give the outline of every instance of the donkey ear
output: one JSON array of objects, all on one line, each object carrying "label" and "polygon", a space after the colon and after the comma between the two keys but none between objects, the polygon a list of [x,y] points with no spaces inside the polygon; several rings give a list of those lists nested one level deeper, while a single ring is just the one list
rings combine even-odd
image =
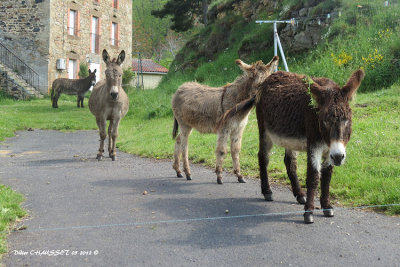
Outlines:
[{"label": "donkey ear", "polygon": [[274,69],[277,68],[279,64],[279,58],[278,56],[274,56],[270,62],[266,65],[267,67],[268,68],[272,70],[276,70]]},{"label": "donkey ear", "polygon": [[311,80],[309,85],[309,89],[311,94],[311,96],[319,105],[323,105],[323,94],[324,90],[318,83],[314,82],[311,83],[312,80]]},{"label": "donkey ear", "polygon": [[92,72],[95,73],[96,73],[97,69],[96,69]]},{"label": "donkey ear", "polygon": [[88,72],[89,70],[89,74],[91,74],[91,70],[89,68]]},{"label": "donkey ear", "polygon": [[118,56],[116,63],[119,65],[121,65],[123,62],[125,58],[125,52],[123,49]]},{"label": "donkey ear", "polygon": [[243,71],[247,71],[248,72],[253,70],[254,69],[252,65],[249,65],[245,63],[239,59],[238,58],[235,62]]},{"label": "donkey ear", "polygon": [[352,100],[353,97],[356,91],[359,87],[365,75],[365,72],[361,69],[359,69],[352,74],[346,84],[346,85],[343,86],[342,91],[342,92],[345,97],[346,95],[348,100]]},{"label": "donkey ear", "polygon": [[110,61],[110,58],[108,53],[105,48],[102,53],[103,62],[104,61],[107,65]]}]

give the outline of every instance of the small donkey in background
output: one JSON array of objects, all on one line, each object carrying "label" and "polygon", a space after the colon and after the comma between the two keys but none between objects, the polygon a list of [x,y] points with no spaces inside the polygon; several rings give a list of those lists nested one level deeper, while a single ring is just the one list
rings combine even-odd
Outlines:
[{"label": "small donkey in background", "polygon": [[[227,153],[227,142],[230,135],[231,142],[231,154],[233,162],[234,172],[238,178],[239,182],[244,183],[246,182],[240,173],[240,168],[239,155],[241,148],[241,141],[243,132],[248,120],[250,110],[234,117],[222,128],[217,131],[216,127],[222,115],[228,110],[240,102],[253,95],[258,85],[264,81],[273,71],[278,64],[279,58],[276,56],[266,65],[259,61],[252,65],[246,64],[240,60],[236,60],[236,64],[244,71],[244,74],[237,78],[234,82],[218,88],[211,87],[194,82],[187,82],[180,86],[172,98],[172,106],[174,117],[173,138],[177,136],[175,145],[173,169],[175,169],[178,177],[183,177],[180,168],[180,159],[181,153],[183,158],[183,169],[186,175],[187,180],[192,180],[191,175],[188,158],[188,139],[193,127],[201,133],[217,133],[216,164],[217,183],[222,185],[222,166],[225,154]],[[181,129],[178,137],[177,133],[179,125]]]},{"label": "small donkey in background", "polygon": [[61,94],[62,93],[70,95],[77,95],[77,107],[84,107],[83,102],[85,95],[90,88],[96,84],[96,68],[92,73],[89,68],[89,76],[85,78],[77,79],[59,78],[53,81],[52,86],[51,92],[52,108],[58,108],[58,100]]}]

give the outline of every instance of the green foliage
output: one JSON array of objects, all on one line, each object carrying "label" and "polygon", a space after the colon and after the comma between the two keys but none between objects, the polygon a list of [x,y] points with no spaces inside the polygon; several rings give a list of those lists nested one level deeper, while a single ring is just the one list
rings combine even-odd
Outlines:
[{"label": "green foliage", "polygon": [[79,67],[80,69],[78,75],[81,78],[85,78],[89,76],[89,69],[87,65],[88,64],[81,63]]},{"label": "green foliage", "polygon": [[390,9],[379,4],[374,4],[369,1],[361,1],[362,8],[357,7],[357,5],[345,2],[344,9],[342,17],[334,21],[330,31],[326,36],[327,41],[322,43],[312,51],[303,55],[289,56],[288,61],[291,71],[303,73],[314,76],[334,78],[334,80],[340,84],[344,84],[352,72],[359,68],[365,69],[366,74],[359,91],[372,91],[389,87],[397,81],[400,76],[400,67],[398,61],[400,50],[400,36],[395,34],[400,28],[400,24],[396,18],[396,14],[400,9],[400,5],[393,5]]},{"label": "green foliage", "polygon": [[124,70],[123,69],[122,84],[124,87],[124,88],[130,85],[135,76],[135,72],[133,71],[131,71],[133,70],[129,68]]},{"label": "green foliage", "polygon": [[17,193],[10,188],[0,184],[0,260],[2,254],[7,252],[6,238],[12,224],[18,220],[26,215],[26,212],[19,206],[24,200],[22,195]]},{"label": "green foliage", "polygon": [[[179,0],[169,0],[163,7],[162,9],[158,10],[154,10],[150,13],[154,16],[159,18],[163,18],[171,16],[172,25],[170,27],[173,31],[180,32],[184,32],[190,29],[194,26],[195,18],[203,16],[203,8],[201,0],[187,0],[183,1]],[[205,2],[209,2],[208,0]]]},{"label": "green foliage", "polygon": [[4,92],[2,88],[0,88],[0,101],[8,100],[12,100],[13,98],[8,94]]}]

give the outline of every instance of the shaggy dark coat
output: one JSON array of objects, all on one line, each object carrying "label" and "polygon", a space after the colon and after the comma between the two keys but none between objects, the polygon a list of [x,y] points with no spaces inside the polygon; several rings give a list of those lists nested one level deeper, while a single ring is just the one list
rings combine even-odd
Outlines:
[{"label": "shaggy dark coat", "polygon": [[77,79],[59,78],[53,81],[51,92],[51,99],[53,108],[58,108],[58,100],[61,94],[62,93],[70,95],[77,95],[77,107],[84,107],[83,102],[85,95],[90,88],[96,84],[96,69],[92,73],[89,68],[89,76],[85,78]]},{"label": "shaggy dark coat", "polygon": [[[272,201],[272,192],[268,181],[267,168],[269,160],[269,152],[274,144],[280,145],[286,149],[284,162],[291,182],[293,193],[299,203],[305,204],[305,223],[313,223],[314,198],[320,177],[321,179],[321,205],[324,211],[324,215],[330,217],[334,215],[329,199],[329,186],[334,165],[339,166],[343,164],[346,156],[345,147],[351,136],[352,114],[349,102],[359,86],[364,76],[362,69],[354,72],[345,85],[341,88],[334,82],[326,78],[311,78],[293,73],[277,72],[268,77],[260,86],[257,95],[241,103],[227,112],[221,124],[232,116],[239,112],[244,112],[255,104],[259,131],[259,150],[258,154],[262,192],[266,200]],[[296,157],[298,151],[307,151],[307,200],[299,184],[296,171],[297,167]]]}]

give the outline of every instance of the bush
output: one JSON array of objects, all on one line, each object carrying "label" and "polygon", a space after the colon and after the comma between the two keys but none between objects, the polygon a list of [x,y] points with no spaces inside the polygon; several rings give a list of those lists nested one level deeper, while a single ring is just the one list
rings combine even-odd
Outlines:
[{"label": "bush", "polygon": [[125,69],[127,70],[123,70],[122,83],[123,87],[128,87],[131,83],[135,76],[135,73],[130,69]]},{"label": "bush", "polygon": [[83,63],[80,64],[80,69],[78,74],[80,78],[85,78],[89,76],[89,71],[88,71],[89,69],[87,65]]}]

